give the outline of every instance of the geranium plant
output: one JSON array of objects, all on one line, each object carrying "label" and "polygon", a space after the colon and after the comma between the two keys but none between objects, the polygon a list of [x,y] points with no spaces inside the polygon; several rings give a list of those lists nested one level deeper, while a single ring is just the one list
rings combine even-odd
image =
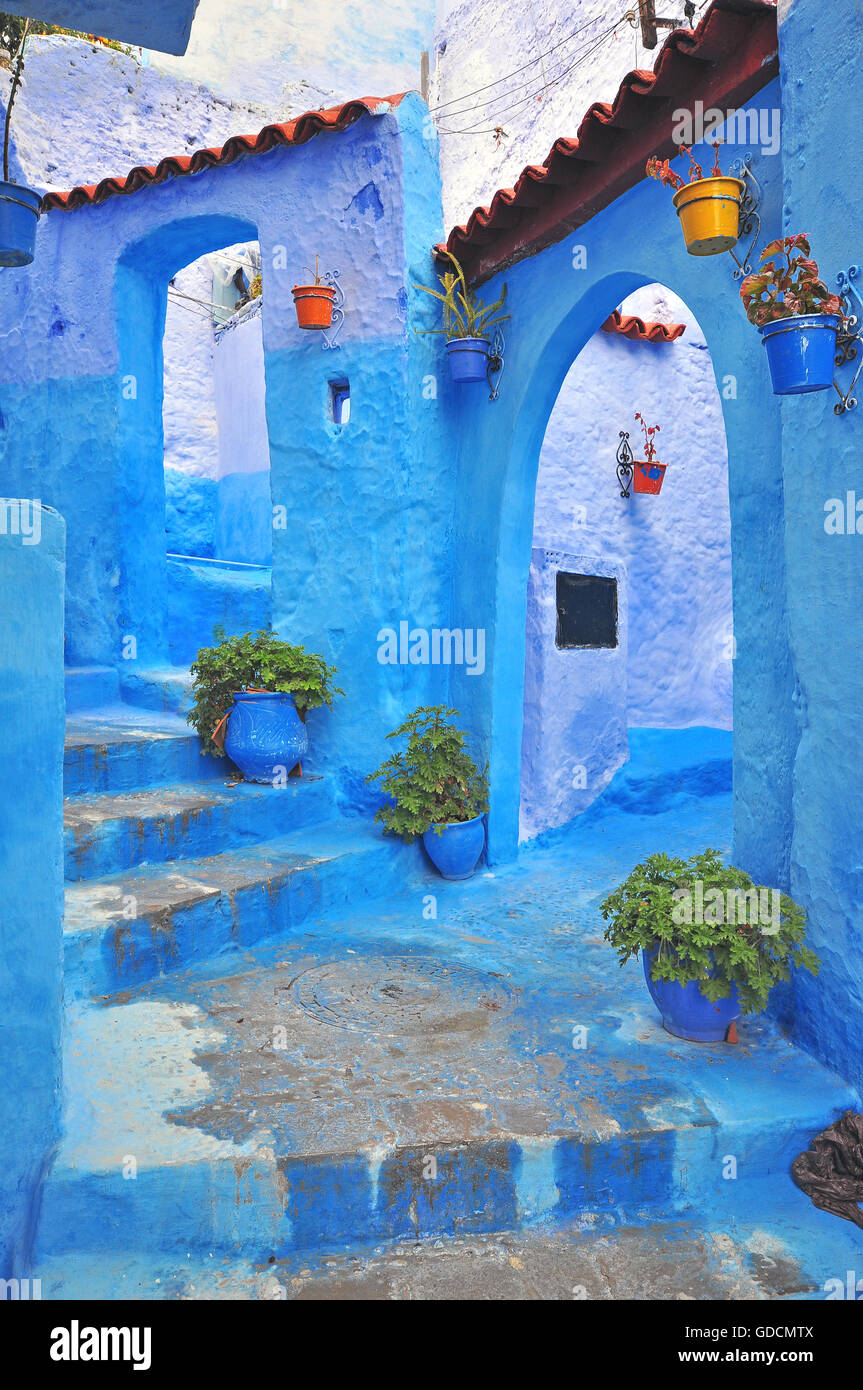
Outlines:
[{"label": "geranium plant", "polygon": [[310,709],[326,704],[331,708],[335,696],[345,693],[331,683],[337,672],[321,656],[308,652],[303,646],[287,644],[265,630],[228,638],[220,626],[214,629],[215,646],[201,648],[191,668],[195,701],[187,716],[187,722],[194,726],[201,740],[204,751],[216,756],[224,756],[223,749],[212,742],[213,732],[233,705],[234,694],[246,690],[292,693],[300,718]]},{"label": "geranium plant", "polygon": [[616,949],[622,966],[640,951],[658,947],[651,971],[654,981],[672,981],[684,986],[696,980],[703,995],[712,1002],[728,997],[736,984],[743,1013],[761,1012],[776,981],[788,979],[793,966],[818,974],[819,959],[804,943],[806,920],[804,911],[786,895],[756,885],[744,871],[725,865],[718,850],[709,849],[686,860],[657,853],[648,857],[599,905],[603,918],[610,923],[603,935]]},{"label": "geranium plant", "polygon": [[843,316],[842,300],[830,291],[820,277],[817,262],[812,259],[809,238],[802,233],[791,236],[777,239],[768,244],[761,253],[762,268],[745,277],[740,286],[740,294],[749,319],[756,327],[797,315],[823,314]]},{"label": "geranium plant", "polygon": [[[685,181],[675,170],[671,169],[669,159],[659,160],[657,156],[651,156],[647,162],[645,172],[648,177],[655,178],[665,186],[677,191],[685,186]],[[690,160],[689,184],[700,181],[704,177],[702,166],[695,160],[691,147],[683,145],[680,152],[686,154]],[[719,162],[719,142],[712,142],[714,153],[714,161],[710,177],[723,177]]]},{"label": "geranium plant", "polygon": [[637,411],[635,417],[636,421],[640,422],[644,437],[647,463],[653,463],[655,459],[656,447],[654,436],[660,432],[660,425],[648,426],[643,416]]},{"label": "geranium plant", "polygon": [[386,831],[409,841],[433,827],[439,832],[444,825],[472,820],[489,809],[487,767],[482,773],[466,749],[466,736],[449,721],[458,716],[459,710],[439,705],[418,708],[396,729],[386,736],[390,739],[407,738],[407,746],[395,753],[365,780],[379,781],[391,800],[376,811],[375,819],[382,822]]},{"label": "geranium plant", "polygon": [[499,313],[506,300],[506,284],[503,285],[501,295],[493,304],[487,306],[469,288],[462,268],[454,256],[447,252],[448,258],[455,269],[446,271],[438,277],[443,292],[421,285],[413,286],[438,299],[443,305],[443,328],[415,331],[427,334],[443,334],[448,340],[487,337],[491,329],[510,317]]}]

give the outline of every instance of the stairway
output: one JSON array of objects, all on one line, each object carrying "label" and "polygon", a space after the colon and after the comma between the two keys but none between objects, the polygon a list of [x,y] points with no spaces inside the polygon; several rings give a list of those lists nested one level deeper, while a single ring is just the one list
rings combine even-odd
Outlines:
[{"label": "stairway", "polygon": [[[689,1262],[680,1297],[698,1297],[697,1252],[712,1249],[717,1297],[818,1297],[826,1279],[863,1265],[863,1233],[815,1211],[789,1179],[790,1162],[812,1136],[860,1098],[763,1019],[743,1021],[739,1046],[682,1044],[660,1028],[637,967],[621,971],[603,939],[597,904],[612,883],[646,852],[684,853],[729,840],[731,802],[718,778],[715,794],[674,792],[665,811],[627,796],[630,808],[587,819],[507,869],[448,884],[428,871],[418,851],[384,839],[365,821],[340,819],[328,779],[305,776],[284,790],[226,785],[226,763],[201,758],[189,729],[176,715],[120,708],[70,720],[66,761],[68,904],[66,927],[65,1137],[44,1193],[37,1268],[48,1297],[264,1297],[268,1279],[305,1298],[357,1280],[397,1291],[442,1288],[482,1260],[532,1260],[554,1287],[590,1254],[590,1233],[612,1242],[604,1270],[632,1249],[666,1251],[656,1288],[674,1278],[676,1250]],[[395,1271],[406,1248],[415,1251],[404,1281]]]}]

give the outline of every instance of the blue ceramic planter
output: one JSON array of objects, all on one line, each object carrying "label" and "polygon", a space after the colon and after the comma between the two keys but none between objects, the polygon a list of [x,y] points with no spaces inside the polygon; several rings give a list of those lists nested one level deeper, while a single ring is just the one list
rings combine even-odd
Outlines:
[{"label": "blue ceramic planter", "polygon": [[446,346],[449,357],[452,379],[461,383],[487,381],[487,370],[489,354],[489,340],[482,338],[461,338],[447,340]]},{"label": "blue ceramic planter", "polygon": [[0,181],[0,267],[20,267],[31,263],[34,259],[36,231],[41,195],[25,186]]},{"label": "blue ceramic planter", "polygon": [[247,781],[270,783],[289,774],[309,749],[307,729],[300,719],[292,695],[288,693],[241,692],[236,694],[228,721],[225,742],[225,752],[242,772]]},{"label": "blue ceramic planter", "polygon": [[733,985],[729,996],[714,1003],[705,998],[695,980],[684,986],[676,982],[654,981],[651,976],[652,963],[659,949],[655,947],[642,952],[643,967],[648,989],[662,1017],[663,1026],[671,1034],[692,1041],[717,1042],[724,1041],[730,1024],[740,1017],[741,1010],[737,988]]},{"label": "blue ceramic planter", "polygon": [[835,367],[836,341],[839,320],[835,315],[814,314],[789,317],[763,326],[759,329],[766,349],[774,394],[799,394],[828,389],[833,385]]},{"label": "blue ceramic planter", "polygon": [[423,846],[443,878],[454,880],[467,879],[475,870],[484,846],[485,836],[483,815],[466,822],[445,824],[438,834],[434,827],[423,834]]}]

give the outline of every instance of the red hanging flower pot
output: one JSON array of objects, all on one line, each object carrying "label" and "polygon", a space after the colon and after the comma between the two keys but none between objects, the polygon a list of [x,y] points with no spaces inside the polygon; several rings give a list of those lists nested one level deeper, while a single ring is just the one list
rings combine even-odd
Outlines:
[{"label": "red hanging flower pot", "polygon": [[660,493],[662,486],[667,465],[651,460],[643,461],[635,460],[633,464],[633,492],[638,493],[655,495]]},{"label": "red hanging flower pot", "polygon": [[322,284],[295,286],[292,291],[299,327],[303,329],[320,330],[329,328],[332,322],[334,301],[336,296],[336,289]]}]

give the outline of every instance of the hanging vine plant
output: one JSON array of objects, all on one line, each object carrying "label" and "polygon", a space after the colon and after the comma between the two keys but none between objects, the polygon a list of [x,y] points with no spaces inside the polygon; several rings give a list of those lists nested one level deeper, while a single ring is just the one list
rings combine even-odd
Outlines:
[{"label": "hanging vine plant", "polygon": [[12,79],[5,114],[3,144],[3,179],[0,183],[0,267],[20,267],[31,263],[34,259],[36,229],[42,195],[25,185],[13,183],[9,176],[9,159],[12,111],[22,82],[26,43],[32,23],[27,18],[21,30],[17,49],[12,60]]}]

